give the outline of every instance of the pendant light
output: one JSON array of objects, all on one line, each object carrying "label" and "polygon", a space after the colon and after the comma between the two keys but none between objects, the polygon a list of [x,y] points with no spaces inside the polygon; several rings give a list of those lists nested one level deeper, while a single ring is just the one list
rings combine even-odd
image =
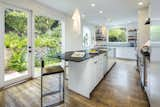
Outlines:
[{"label": "pendant light", "polygon": [[75,10],[72,16],[73,24],[73,31],[78,34],[82,33],[81,32],[81,18],[80,14],[79,9],[75,9]]}]

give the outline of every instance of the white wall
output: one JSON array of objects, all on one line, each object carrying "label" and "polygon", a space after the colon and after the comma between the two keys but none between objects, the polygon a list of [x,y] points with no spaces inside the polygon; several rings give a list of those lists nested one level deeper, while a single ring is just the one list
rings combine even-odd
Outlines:
[{"label": "white wall", "polygon": [[128,23],[127,25],[127,29],[137,29],[138,27],[137,22],[133,21],[135,22]]},{"label": "white wall", "polygon": [[[160,36],[160,31],[157,30],[157,32],[152,32],[154,31],[150,30],[150,35],[152,39],[151,38],[151,62],[160,62],[160,41],[158,36]],[[151,17],[151,26],[156,26],[154,25],[159,26],[160,26],[160,16],[159,12],[160,8],[159,6],[160,2],[159,0],[152,0],[152,2],[150,6],[150,9],[151,13],[150,11]],[[154,40],[153,39],[155,36],[157,40],[156,41]]]},{"label": "white wall", "polygon": [[73,31],[73,23],[71,17],[66,17],[66,31],[65,40],[66,44],[65,42],[66,50],[65,48],[66,51],[81,50],[83,49],[83,40],[82,31],[82,27],[81,30],[81,34],[79,34]]},{"label": "white wall", "polygon": [[150,30],[150,26],[149,25],[145,25],[146,20],[149,16],[149,8],[147,7],[145,7],[138,10],[138,32],[137,39],[138,37],[137,42],[139,44],[137,44],[139,51],[141,47],[150,39],[150,34],[149,36],[150,32],[149,34]]}]

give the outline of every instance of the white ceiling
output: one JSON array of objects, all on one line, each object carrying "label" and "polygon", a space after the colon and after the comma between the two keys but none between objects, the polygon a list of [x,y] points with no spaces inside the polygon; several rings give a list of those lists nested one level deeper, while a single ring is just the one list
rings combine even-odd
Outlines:
[{"label": "white ceiling", "polygon": [[158,0],[152,0],[151,6],[150,10],[151,8],[150,12],[151,10],[151,19],[155,19],[160,20],[160,13],[159,15],[160,5],[159,7],[160,1]]},{"label": "white ceiling", "polygon": [[[61,11],[70,15],[72,15],[72,14],[76,7],[77,8],[80,10],[81,14],[85,14],[85,16],[84,20],[88,21],[89,23],[96,24],[103,24],[110,25],[108,24],[114,25],[127,23],[129,21],[136,21],[137,19],[137,13],[138,5],[137,5],[139,0],[37,0],[37,1],[49,6],[56,9]],[[91,7],[91,3],[95,3],[96,5],[95,7]],[[100,14],[99,11],[102,10],[103,12],[103,14]],[[112,19],[112,22],[108,21],[108,19]]]}]

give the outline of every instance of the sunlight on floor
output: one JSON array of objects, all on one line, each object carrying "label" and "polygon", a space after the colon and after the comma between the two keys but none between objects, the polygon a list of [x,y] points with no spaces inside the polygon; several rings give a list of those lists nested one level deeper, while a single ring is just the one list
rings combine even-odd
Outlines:
[{"label": "sunlight on floor", "polygon": [[24,71],[23,73],[15,72],[9,74],[5,74],[5,81],[7,81],[20,77],[24,76],[28,74],[28,71]]}]

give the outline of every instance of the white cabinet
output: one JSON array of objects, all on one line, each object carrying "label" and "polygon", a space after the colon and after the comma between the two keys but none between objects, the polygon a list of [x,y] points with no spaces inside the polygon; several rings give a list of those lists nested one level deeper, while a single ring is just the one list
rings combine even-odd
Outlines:
[{"label": "white cabinet", "polygon": [[117,47],[116,50],[116,57],[118,58],[127,59],[136,60],[136,52],[137,54],[135,47]]},{"label": "white cabinet", "polygon": [[68,74],[69,78],[68,83],[68,88],[88,98],[90,97],[90,93],[91,87],[90,85],[92,85],[90,82],[92,78],[91,77],[92,74],[91,73],[92,70],[94,74],[95,73],[93,69],[95,68],[89,66],[93,65],[92,64],[90,60],[85,60],[87,61],[79,62],[69,62]]},{"label": "white cabinet", "polygon": [[108,70],[107,69],[108,60],[107,59],[107,53],[104,53],[103,62],[103,68],[104,74],[106,74]]},{"label": "white cabinet", "polygon": [[90,85],[91,83],[90,88],[90,93],[92,91],[98,82],[98,74],[99,76],[97,69],[98,71],[98,65],[97,67],[98,61],[98,57],[97,56],[93,58],[92,57],[89,61],[90,63],[90,67],[91,69],[89,70],[92,70],[88,72],[91,72],[90,75],[92,79],[91,78]]},{"label": "white cabinet", "polygon": [[98,78],[98,82],[103,78],[104,74],[103,66],[105,65],[103,65],[104,61],[104,54],[101,54],[100,56],[99,54],[97,66],[99,68],[97,69],[98,75],[97,73]]},{"label": "white cabinet", "polygon": [[115,58],[115,52],[116,54],[115,50],[116,52],[116,48],[109,48],[107,58],[107,71],[111,70],[110,69],[116,61]]},{"label": "white cabinet", "polygon": [[99,55],[84,61],[80,62],[69,62],[69,66],[68,73],[69,71],[68,76],[69,74],[68,88],[71,89],[71,90],[76,92],[83,96],[88,97],[86,98],[90,98],[90,94],[92,91],[101,80],[103,78],[104,74],[104,63],[105,59],[104,61],[105,54],[101,54]]}]

